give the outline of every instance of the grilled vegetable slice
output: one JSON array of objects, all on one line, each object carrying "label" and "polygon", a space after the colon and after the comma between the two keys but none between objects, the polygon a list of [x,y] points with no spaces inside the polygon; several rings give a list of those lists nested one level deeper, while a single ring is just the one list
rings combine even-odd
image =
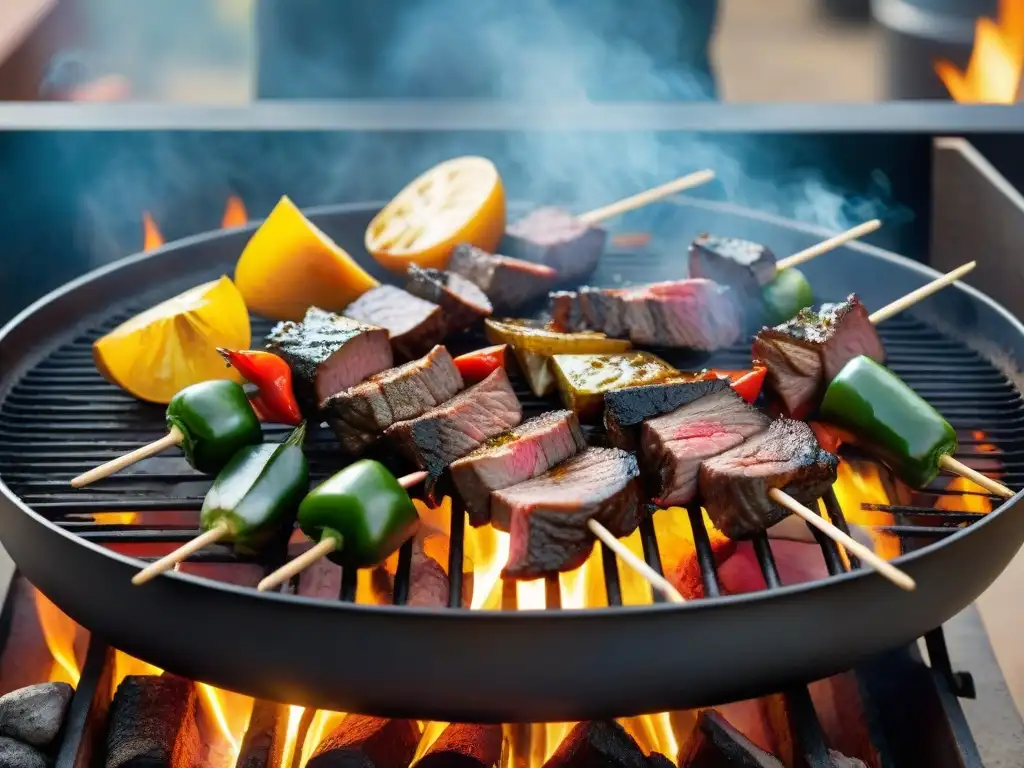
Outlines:
[{"label": "grilled vegetable slice", "polygon": [[476,383],[484,379],[499,367],[505,367],[505,357],[507,345],[503,344],[476,350],[472,352],[454,358],[454,363],[466,384]]},{"label": "grilled vegetable slice", "polygon": [[629,352],[609,355],[597,354],[558,355],[552,356],[552,367],[555,373],[563,402],[582,419],[598,417],[602,411],[604,392],[661,381],[680,375],[678,371],[660,358],[648,352]]},{"label": "grilled vegetable slice", "polygon": [[622,352],[630,349],[631,345],[628,340],[608,338],[605,334],[597,332],[561,333],[539,325],[531,321],[519,320],[497,320],[490,318],[485,321],[485,328],[488,338],[494,343],[506,343],[518,349],[535,354],[547,356],[562,354],[608,354]]},{"label": "grilled vegetable slice", "polygon": [[228,364],[234,368],[249,382],[257,387],[258,391],[252,402],[263,419],[272,422],[297,426],[302,420],[300,410],[293,391],[291,369],[287,362],[273,353],[260,350],[232,350],[218,347],[218,351]]}]

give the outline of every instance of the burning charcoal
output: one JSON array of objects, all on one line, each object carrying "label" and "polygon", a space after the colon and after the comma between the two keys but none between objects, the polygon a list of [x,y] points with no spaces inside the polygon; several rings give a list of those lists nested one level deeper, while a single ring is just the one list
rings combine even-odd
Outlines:
[{"label": "burning charcoal", "polygon": [[0,737],[0,765],[4,768],[47,768],[48,761],[45,755],[33,747],[7,737]]},{"label": "burning charcoal", "polygon": [[659,753],[652,753],[647,758],[647,764],[648,768],[675,768],[675,764],[670,759]]},{"label": "burning charcoal", "polygon": [[372,289],[347,306],[343,314],[348,318],[381,327],[387,330],[396,359],[411,360],[424,354],[443,339],[446,329],[444,313],[438,305],[420,298],[394,286],[382,285]]},{"label": "burning charcoal", "polygon": [[196,693],[194,685],[189,681],[171,676],[126,676],[117,688],[109,711],[106,768],[192,768],[197,765],[201,746],[196,717]]},{"label": "burning charcoal", "polygon": [[730,386],[726,380],[716,378],[707,380],[691,381],[677,381],[633,387],[607,392],[604,397],[605,411],[604,422],[610,445],[632,452],[638,451],[641,425],[645,420],[668,413],[708,395],[724,390]]},{"label": "burning charcoal", "polygon": [[776,257],[768,247],[748,240],[704,234],[694,239],[689,248],[689,273],[691,278],[706,278],[722,285],[733,288],[747,299],[759,297],[760,289],[774,279],[776,272]]},{"label": "burning charcoal", "polygon": [[321,403],[329,396],[352,386],[392,366],[393,355],[387,331],[313,307],[307,311],[302,323],[290,321],[280,323],[274,327],[267,339],[267,348],[284,358],[292,368],[294,390],[303,412],[310,416],[318,411]]},{"label": "burning charcoal", "polygon": [[278,768],[281,764],[286,736],[288,717],[287,706],[264,701],[256,701],[240,749],[235,768]]},{"label": "burning charcoal", "polygon": [[552,207],[544,207],[535,210],[525,217],[509,225],[500,250],[514,257],[552,267],[558,272],[560,280],[568,282],[576,281],[590,274],[595,269],[606,244],[607,234],[605,230],[587,225],[566,211]]},{"label": "burning charcoal", "polygon": [[783,768],[783,763],[774,756],[762,750],[731,725],[715,710],[705,710],[700,713],[697,733],[689,744],[685,754],[681,754],[679,758],[680,768]]},{"label": "burning charcoal", "polygon": [[496,309],[512,310],[544,294],[557,279],[557,272],[550,267],[484,251],[469,244],[460,244],[454,248],[447,265],[448,271],[464,277],[482,290]]},{"label": "burning charcoal", "polygon": [[496,725],[452,724],[447,726],[425,755],[416,765],[417,768],[489,768],[500,764],[503,740],[502,726]]},{"label": "burning charcoal", "polygon": [[603,766],[609,768],[647,768],[649,763],[635,740],[616,722],[602,720],[578,723],[563,740],[551,758],[544,764],[544,768],[590,768],[594,766]]},{"label": "burning charcoal", "polygon": [[487,440],[519,424],[522,414],[522,408],[511,386],[504,368],[498,368],[484,380],[468,388],[444,404],[410,420],[397,422],[385,431],[385,436],[416,466],[437,477],[453,461],[467,454]]},{"label": "burning charcoal", "polygon": [[417,724],[410,720],[386,719],[352,714],[347,716],[320,744],[307,764],[307,768],[400,768],[408,768],[414,756],[421,734]]},{"label": "burning charcoal", "polygon": [[490,301],[480,288],[460,275],[434,269],[423,269],[411,264],[407,274],[408,279],[406,290],[410,293],[440,306],[445,318],[445,335],[465,330],[478,321],[491,315],[493,310]]},{"label": "burning charcoal", "polygon": [[46,747],[52,742],[61,728],[69,703],[74,692],[72,687],[65,683],[45,683],[16,690],[0,697],[0,736],[7,736],[36,747]]},{"label": "burning charcoal", "polygon": [[358,455],[379,438],[382,432],[396,422],[414,418],[454,397],[463,387],[464,382],[451,356],[444,346],[435,346],[424,357],[380,373],[349,389],[333,395],[324,402],[325,416],[336,434],[344,452],[350,455]]}]

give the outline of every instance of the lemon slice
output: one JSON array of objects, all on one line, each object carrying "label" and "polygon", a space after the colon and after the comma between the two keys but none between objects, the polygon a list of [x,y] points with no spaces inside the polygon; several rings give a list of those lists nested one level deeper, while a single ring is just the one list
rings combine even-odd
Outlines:
[{"label": "lemon slice", "polygon": [[426,268],[444,269],[454,245],[468,243],[493,253],[504,235],[506,220],[505,196],[500,177],[494,164],[482,157],[467,156],[446,161],[425,172],[408,185],[374,217],[366,230],[365,247],[385,268],[404,275],[410,263]]},{"label": "lemon slice", "polygon": [[378,285],[377,281],[357,264],[353,258],[305,216],[288,197],[284,196],[249,240],[236,266],[235,281],[247,305],[252,312],[276,320],[302,320],[308,307],[316,306],[326,310],[340,312],[363,293]]},{"label": "lemon slice", "polygon": [[210,379],[231,379],[240,381],[234,369],[226,366],[216,348],[247,349],[251,342],[249,315],[241,294],[229,278],[225,277],[193,288],[130,319],[94,343],[93,352],[95,364],[104,377],[140,399],[165,404],[184,387]]}]

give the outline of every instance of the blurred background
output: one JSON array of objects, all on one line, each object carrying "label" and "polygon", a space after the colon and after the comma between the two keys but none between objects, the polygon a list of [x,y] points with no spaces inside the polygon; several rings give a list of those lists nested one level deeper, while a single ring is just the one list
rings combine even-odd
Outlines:
[{"label": "blurred background", "polygon": [[[1024,2],[1017,0],[819,0],[654,0],[638,5],[622,4],[633,17],[641,6],[657,28],[679,27],[678,37],[709,35],[708,43],[688,41],[678,49],[708,48],[696,57],[709,61],[688,67],[712,71],[714,87],[681,89],[667,95],[739,101],[869,102],[914,98],[954,98],[960,102],[1017,102],[1024,51]],[[316,91],[274,86],[270,69],[293,71],[296,52],[280,53],[286,47],[352,48],[343,38],[346,31],[371,38],[379,33],[365,17],[383,8],[417,4],[333,2],[333,19],[324,19],[323,0],[4,0],[0,15],[0,99],[62,98],[74,83],[76,98],[209,103],[243,103],[262,96],[367,96],[332,85]],[[442,15],[458,5],[475,10],[475,5],[447,0],[431,4],[438,14],[412,16],[417,39],[444,35]],[[657,60],[659,51],[674,54],[646,30],[637,38],[645,53]],[[416,96],[408,93],[386,93],[389,84],[377,83],[371,95]],[[404,54],[393,50],[380,55],[399,63]],[[310,36],[313,27],[324,27],[319,38]],[[568,0],[558,0],[553,6],[573,6]],[[625,85],[614,96],[630,95]],[[653,96],[639,87],[638,98]],[[423,46],[408,59],[428,52]]]}]

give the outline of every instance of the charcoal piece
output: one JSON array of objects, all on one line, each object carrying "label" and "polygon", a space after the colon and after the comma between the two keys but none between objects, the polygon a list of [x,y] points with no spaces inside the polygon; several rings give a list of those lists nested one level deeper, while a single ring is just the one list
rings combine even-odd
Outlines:
[{"label": "charcoal piece", "polygon": [[13,691],[0,697],[0,736],[10,737],[29,745],[43,748],[49,745],[58,734],[74,691],[72,687],[65,683],[44,683]]},{"label": "charcoal piece", "polygon": [[651,753],[647,759],[647,764],[648,768],[675,768],[675,764],[670,759],[659,753]]},{"label": "charcoal piece", "polygon": [[832,762],[833,768],[867,768],[867,765],[860,759],[849,757],[835,750],[829,749],[829,757]]},{"label": "charcoal piece", "polygon": [[758,747],[735,728],[720,714],[714,710],[704,710],[699,714],[698,727],[684,754],[680,753],[679,762],[680,768],[783,768],[783,764],[779,759]]},{"label": "charcoal piece", "polygon": [[382,285],[368,291],[346,307],[343,313],[346,317],[383,328],[388,331],[391,343],[396,359],[406,361],[421,356],[442,340],[445,334],[446,326],[444,314],[439,306],[391,285]]},{"label": "charcoal piece", "polygon": [[465,330],[478,321],[490,316],[493,310],[490,301],[481,289],[461,275],[434,269],[422,269],[414,265],[408,268],[406,289],[409,293],[433,303],[439,305],[444,315],[446,335]]},{"label": "charcoal piece", "polygon": [[279,768],[282,759],[288,720],[288,709],[285,705],[264,701],[256,701],[241,745],[235,768]]},{"label": "charcoal piece", "polygon": [[590,226],[566,211],[553,207],[543,207],[535,210],[523,218],[508,225],[501,247],[502,252],[514,257],[546,265],[558,271],[560,281],[571,282],[590,274],[595,268],[605,247],[607,232],[600,228]]},{"label": "charcoal piece", "polygon": [[503,738],[502,727],[497,725],[452,724],[447,726],[421,760],[416,764],[416,768],[489,768],[500,764]]},{"label": "charcoal piece", "polygon": [[645,420],[668,413],[705,396],[716,393],[729,387],[728,381],[716,378],[711,380],[688,381],[673,381],[626,388],[606,393],[604,397],[605,407],[604,422],[609,442],[614,447],[633,452],[638,451],[641,425]]},{"label": "charcoal piece", "polygon": [[492,254],[468,244],[460,244],[454,248],[447,264],[447,271],[457,274],[467,279],[482,290],[496,309],[512,310],[544,294],[557,279],[557,272],[550,267],[497,254]]},{"label": "charcoal piece", "polygon": [[307,768],[408,768],[414,756],[421,734],[418,725],[412,720],[390,719],[351,714],[347,716],[320,744],[307,764]]},{"label": "charcoal piece", "polygon": [[192,682],[173,676],[126,676],[118,687],[109,710],[108,720],[106,768],[192,768],[198,764],[201,744],[196,717],[196,691]]},{"label": "charcoal piece", "polygon": [[48,764],[46,756],[36,748],[7,737],[0,737],[0,767],[5,768],[47,768]]},{"label": "charcoal piece", "polygon": [[544,768],[592,768],[596,766],[611,768],[647,768],[649,764],[638,744],[621,725],[613,721],[600,720],[578,723],[572,729],[549,760],[544,764]]}]

